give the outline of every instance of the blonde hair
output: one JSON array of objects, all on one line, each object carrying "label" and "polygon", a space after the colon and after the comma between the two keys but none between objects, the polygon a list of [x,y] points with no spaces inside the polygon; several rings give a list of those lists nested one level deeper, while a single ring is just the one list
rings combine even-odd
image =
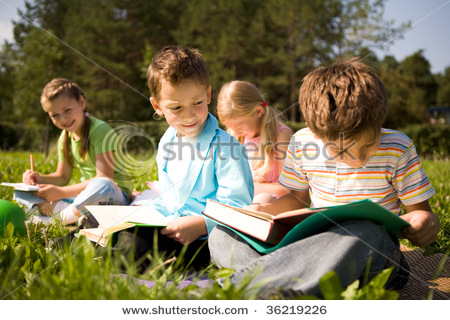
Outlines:
[{"label": "blonde hair", "polygon": [[166,46],[157,53],[153,58],[147,72],[148,84],[152,97],[158,101],[160,97],[160,94],[163,82],[165,81],[174,86],[178,85],[185,80],[191,80],[201,84],[208,88],[209,86],[209,72],[201,54],[198,50],[186,47],[170,46]]},{"label": "blonde hair", "polygon": [[[260,138],[259,146],[256,151],[256,156],[262,160],[252,160],[250,163],[253,169],[254,177],[255,182],[265,182],[265,176],[271,169],[274,159],[275,150],[273,145],[277,138],[280,112],[267,104],[263,95],[254,84],[244,81],[232,81],[224,85],[221,89],[218,96],[217,111],[219,119],[223,122],[232,119],[243,117],[251,117],[255,116],[257,106],[264,106],[264,111],[261,119]],[[244,143],[245,138],[241,136],[236,136],[232,130],[228,130],[239,142]]]},{"label": "blonde hair", "polygon": [[[86,98],[82,89],[74,82],[68,79],[60,78],[56,78],[49,82],[44,88],[40,100],[42,106],[45,111],[48,112],[49,104],[55,99],[59,97],[66,97],[80,101],[80,97]],[[91,123],[89,116],[85,114],[82,131],[81,144],[79,154],[84,159],[89,149],[89,134]],[[70,166],[74,166],[70,145],[70,139],[67,131],[65,129],[64,131],[63,152],[64,158]]]},{"label": "blonde hair", "polygon": [[370,67],[361,62],[356,57],[342,62],[338,62],[331,66],[318,68],[307,75],[304,79],[299,91],[299,102],[302,113],[309,128],[319,137],[334,141],[338,139],[340,134],[345,134],[345,138],[357,138],[364,134],[369,133],[374,139],[381,134],[381,127],[386,117],[388,108],[387,95],[381,80]]}]

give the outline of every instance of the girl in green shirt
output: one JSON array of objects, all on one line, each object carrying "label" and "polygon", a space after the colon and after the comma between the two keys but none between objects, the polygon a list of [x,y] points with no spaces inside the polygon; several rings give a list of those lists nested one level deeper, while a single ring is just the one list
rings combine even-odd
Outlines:
[{"label": "girl in green shirt", "polygon": [[[114,152],[117,147],[115,132],[108,124],[96,118],[90,116],[86,111],[86,100],[84,92],[75,82],[67,79],[57,78],[46,85],[41,96],[41,103],[43,108],[49,115],[56,127],[63,130],[58,141],[58,165],[55,172],[43,175],[35,171],[27,170],[23,175],[23,182],[29,184],[37,184],[40,188],[33,199],[20,192],[15,192],[15,199],[31,207],[35,205],[43,215],[49,216],[54,215],[64,224],[72,224],[87,213],[85,205],[109,204],[124,205],[128,204],[133,186],[128,175],[124,172],[117,169],[114,157]],[[68,185],[75,167],[81,171],[81,180],[78,184]]]}]

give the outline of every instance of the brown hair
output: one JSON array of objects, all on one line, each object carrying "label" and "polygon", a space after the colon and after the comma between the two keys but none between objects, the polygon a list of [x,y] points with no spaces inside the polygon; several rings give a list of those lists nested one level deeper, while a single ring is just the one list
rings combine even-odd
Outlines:
[{"label": "brown hair", "polygon": [[344,133],[346,138],[357,138],[368,131],[375,138],[379,136],[382,124],[386,118],[388,107],[387,94],[381,80],[370,67],[361,62],[356,57],[348,60],[336,63],[329,67],[321,67],[308,74],[304,79],[299,92],[299,104],[307,125],[318,137],[334,141],[338,139],[340,133]]},{"label": "brown hair", "polygon": [[207,88],[209,87],[209,75],[207,67],[200,52],[198,50],[185,47],[171,46],[166,46],[154,56],[147,72],[148,84],[152,97],[158,101],[163,82],[165,81],[174,86],[178,85],[185,80],[192,80],[203,85]]},{"label": "brown hair", "polygon": [[[217,107],[217,113],[219,118],[222,122],[240,117],[251,117],[255,116],[255,108],[258,106],[263,106],[265,102],[265,98],[255,85],[245,81],[234,81],[224,84],[219,93]],[[254,180],[258,182],[263,182],[266,174],[270,171],[273,161],[275,151],[273,145],[276,141],[279,123],[278,118],[280,115],[279,111],[267,105],[264,110],[261,120],[261,129],[260,142],[256,154],[261,160],[250,161],[254,171]],[[239,142],[244,143],[245,137],[236,136],[230,129],[229,133],[233,135]]]},{"label": "brown hair", "polygon": [[[76,83],[68,79],[60,78],[55,78],[44,87],[40,100],[44,110],[47,112],[48,106],[54,99],[64,96],[79,101],[81,96],[86,99],[84,92]],[[79,153],[82,158],[85,157],[89,149],[89,132],[91,124],[91,121],[88,115],[85,115],[82,131],[82,141]],[[70,147],[70,139],[67,131],[65,131],[63,145],[64,158],[70,166],[74,165]]]}]

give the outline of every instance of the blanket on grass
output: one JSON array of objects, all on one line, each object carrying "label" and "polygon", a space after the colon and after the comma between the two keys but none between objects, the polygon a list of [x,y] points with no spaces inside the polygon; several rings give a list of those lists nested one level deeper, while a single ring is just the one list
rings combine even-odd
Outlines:
[{"label": "blanket on grass", "polygon": [[[405,287],[399,291],[399,300],[450,300],[450,258],[444,254],[438,253],[426,256],[423,255],[424,249],[412,249],[401,244],[401,248],[411,268],[409,281]],[[214,281],[205,276],[198,278],[189,278],[179,283],[176,289],[183,289],[190,285],[195,285],[201,288],[212,286]],[[139,284],[145,284],[150,288],[154,286],[156,282],[140,279],[136,279]],[[121,277],[127,277],[124,273]]]},{"label": "blanket on grass", "polygon": [[450,300],[450,258],[443,254],[437,253],[426,256],[423,255],[424,251],[423,249],[412,249],[406,246],[402,245],[401,248],[410,266],[410,277],[406,286],[399,291],[399,300],[424,300],[428,299],[437,300]]}]

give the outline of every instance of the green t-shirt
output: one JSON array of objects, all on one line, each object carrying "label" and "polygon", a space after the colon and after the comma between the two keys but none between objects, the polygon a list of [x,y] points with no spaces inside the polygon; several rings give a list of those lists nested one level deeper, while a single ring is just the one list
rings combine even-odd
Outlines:
[{"label": "green t-shirt", "polygon": [[[91,125],[89,133],[89,142],[90,144],[88,154],[84,159],[80,157],[79,152],[81,145],[81,139],[77,141],[73,139],[73,135],[69,131],[69,136],[71,144],[71,153],[74,161],[74,168],[79,168],[81,175],[81,182],[92,178],[96,176],[96,168],[95,164],[96,160],[96,155],[111,151],[115,151],[117,148],[117,134],[107,123],[91,116]],[[120,166],[116,158],[116,152],[114,152],[114,180],[119,187],[130,196],[133,189],[131,178],[124,170],[119,170]],[[64,129],[58,140],[58,159],[63,162],[65,161],[63,151],[63,146],[65,131]]]}]

